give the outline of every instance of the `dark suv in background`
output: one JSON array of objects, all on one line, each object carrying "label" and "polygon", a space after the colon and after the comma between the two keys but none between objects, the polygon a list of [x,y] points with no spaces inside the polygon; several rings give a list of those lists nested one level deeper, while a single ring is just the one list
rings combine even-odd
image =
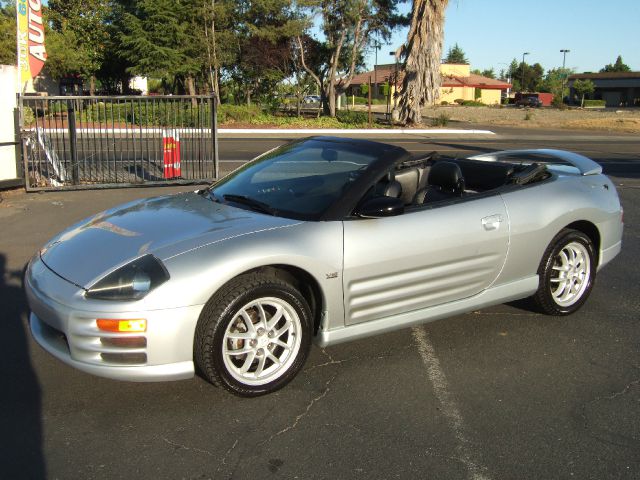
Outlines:
[{"label": "dark suv in background", "polygon": [[519,107],[533,107],[538,108],[542,106],[543,104],[542,100],[536,97],[531,96],[529,97],[522,97],[515,102],[515,105]]}]

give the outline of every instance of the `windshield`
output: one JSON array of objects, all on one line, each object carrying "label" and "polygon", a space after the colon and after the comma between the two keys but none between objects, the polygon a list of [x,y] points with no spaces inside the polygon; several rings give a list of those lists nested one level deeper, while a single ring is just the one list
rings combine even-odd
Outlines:
[{"label": "windshield", "polygon": [[333,203],[339,200],[352,184],[370,164],[378,158],[375,154],[347,143],[316,140],[311,139],[282,146],[258,158],[242,167],[212,186],[210,190],[215,200],[232,204],[239,207],[285,217],[310,220],[318,219]]}]

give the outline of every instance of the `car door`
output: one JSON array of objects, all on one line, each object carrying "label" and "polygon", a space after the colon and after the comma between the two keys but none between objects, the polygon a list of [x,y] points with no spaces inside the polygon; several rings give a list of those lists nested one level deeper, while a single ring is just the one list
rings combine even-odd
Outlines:
[{"label": "car door", "polygon": [[344,248],[343,281],[345,309],[345,321],[347,325],[389,317],[405,312],[418,310],[472,296],[488,288],[498,276],[506,259],[509,242],[509,227],[507,211],[499,194],[489,196],[481,195],[452,204],[420,208],[394,217],[370,219],[361,218],[344,221]]}]

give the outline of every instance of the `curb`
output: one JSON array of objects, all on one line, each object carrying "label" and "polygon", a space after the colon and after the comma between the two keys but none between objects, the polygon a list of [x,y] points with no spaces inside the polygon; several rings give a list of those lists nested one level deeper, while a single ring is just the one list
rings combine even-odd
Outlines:
[{"label": "curb", "polygon": [[450,135],[495,135],[495,133],[489,130],[461,129],[229,129],[221,128],[217,130],[219,134],[237,134],[242,135],[261,134],[275,134],[280,135],[284,134],[331,135],[339,134],[346,135]]},{"label": "curb", "polygon": [[[493,131],[487,130],[463,129],[229,129],[221,128],[216,131],[223,135],[296,135],[380,135],[385,136],[398,135],[496,135]],[[157,134],[161,135],[164,129],[160,127],[154,128],[126,129],[120,128],[108,129],[99,129],[82,127],[77,129],[78,134],[127,134],[132,132],[136,134]],[[65,134],[69,130],[55,127],[41,129],[46,133]],[[189,127],[174,127],[179,133],[192,133],[200,130]],[[24,131],[35,131],[35,128],[28,128]]]}]

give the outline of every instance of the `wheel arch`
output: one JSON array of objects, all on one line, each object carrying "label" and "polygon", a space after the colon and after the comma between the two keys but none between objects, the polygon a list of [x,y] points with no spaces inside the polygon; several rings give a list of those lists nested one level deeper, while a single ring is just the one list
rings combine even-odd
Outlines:
[{"label": "wheel arch", "polygon": [[283,264],[273,264],[252,268],[240,273],[236,277],[242,275],[256,273],[272,274],[292,285],[302,294],[310,308],[312,316],[314,329],[313,334],[317,334],[322,318],[323,307],[325,303],[325,298],[321,286],[315,277],[307,271],[299,267]]},{"label": "wheel arch", "polygon": [[597,266],[599,261],[601,241],[601,236],[599,231],[595,224],[589,221],[583,220],[579,220],[571,223],[563,228],[567,229],[571,229],[579,231],[585,235],[591,240],[593,244],[596,257],[595,262]]}]

